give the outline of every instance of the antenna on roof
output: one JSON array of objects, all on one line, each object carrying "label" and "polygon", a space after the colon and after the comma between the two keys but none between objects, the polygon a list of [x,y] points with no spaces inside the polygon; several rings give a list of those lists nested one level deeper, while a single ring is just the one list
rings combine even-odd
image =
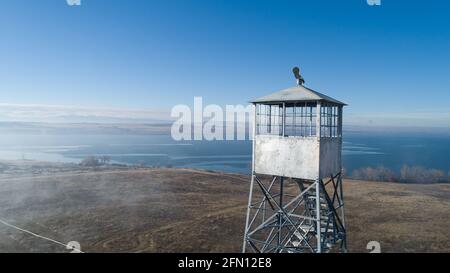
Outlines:
[{"label": "antenna on roof", "polygon": [[294,67],[293,70],[294,75],[297,80],[297,85],[299,85],[299,86],[304,84],[305,82],[304,78],[300,75],[300,69],[298,67]]}]

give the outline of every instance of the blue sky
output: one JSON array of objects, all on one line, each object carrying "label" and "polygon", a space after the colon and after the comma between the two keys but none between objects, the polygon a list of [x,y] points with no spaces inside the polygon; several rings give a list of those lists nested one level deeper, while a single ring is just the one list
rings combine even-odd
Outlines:
[{"label": "blue sky", "polygon": [[297,65],[301,67],[307,86],[348,103],[346,121],[353,124],[385,126],[431,126],[450,127],[450,68],[450,2],[442,0],[429,1],[409,0],[383,0],[380,7],[368,6],[365,0],[311,0],[307,1],[205,0],[156,1],[144,0],[82,0],[82,5],[77,7],[68,6],[65,0],[7,0],[0,3],[0,105],[9,110],[0,110],[0,120],[24,119],[27,115],[37,118],[45,111],[51,112],[69,105],[101,114],[104,109],[112,109],[125,115],[131,111],[148,113],[169,111],[175,104],[192,104],[194,96],[203,96],[205,103],[223,104],[243,104],[252,99],[293,85],[292,67]]}]

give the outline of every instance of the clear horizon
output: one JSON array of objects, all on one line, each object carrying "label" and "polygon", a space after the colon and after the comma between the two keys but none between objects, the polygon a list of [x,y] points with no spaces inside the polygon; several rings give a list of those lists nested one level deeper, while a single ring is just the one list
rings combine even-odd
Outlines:
[{"label": "clear horizon", "polygon": [[[150,109],[138,108],[134,109],[103,107],[91,107],[71,105],[50,105],[28,104],[14,104],[0,103],[0,122],[26,122],[49,123],[111,123],[136,124],[173,122],[176,118],[170,116],[170,109]],[[441,114],[442,120],[437,120],[433,117],[439,112],[427,110],[420,113],[407,113],[403,112],[393,113],[363,113],[357,114],[344,112],[344,127],[379,128],[398,128],[399,131],[409,128],[429,128],[450,129],[450,113]],[[418,120],[423,121],[418,124]]]}]

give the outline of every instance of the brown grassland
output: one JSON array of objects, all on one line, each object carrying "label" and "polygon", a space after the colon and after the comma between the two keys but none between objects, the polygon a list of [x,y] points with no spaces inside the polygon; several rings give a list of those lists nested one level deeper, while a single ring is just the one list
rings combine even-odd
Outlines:
[{"label": "brown grassland", "polygon": [[[70,168],[56,172],[9,174],[0,175],[0,219],[38,234],[63,242],[79,241],[84,252],[237,252],[241,250],[249,182],[248,176],[182,169],[112,168],[92,170]],[[450,184],[402,184],[345,180],[346,213],[348,228],[349,252],[367,252],[366,246],[369,241],[375,240],[381,243],[382,252],[450,252]],[[64,247],[0,224],[0,252],[68,252]]]}]

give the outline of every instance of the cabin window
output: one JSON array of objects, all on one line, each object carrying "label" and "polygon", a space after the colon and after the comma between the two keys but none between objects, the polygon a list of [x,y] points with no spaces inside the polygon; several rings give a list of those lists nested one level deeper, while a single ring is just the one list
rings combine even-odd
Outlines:
[{"label": "cabin window", "polygon": [[258,135],[282,135],[283,129],[282,131],[283,120],[282,122],[283,117],[282,112],[283,112],[283,108],[282,104],[274,104],[270,105],[256,104],[256,123],[257,121],[256,127]]},{"label": "cabin window", "polygon": [[321,109],[321,137],[342,137],[340,122],[340,112],[341,107],[335,105],[327,104],[322,104]]},{"label": "cabin window", "polygon": [[316,136],[316,121],[317,113],[316,115],[317,103],[311,103],[305,102],[301,103],[285,104],[286,111],[285,136],[298,136],[305,137]]}]

